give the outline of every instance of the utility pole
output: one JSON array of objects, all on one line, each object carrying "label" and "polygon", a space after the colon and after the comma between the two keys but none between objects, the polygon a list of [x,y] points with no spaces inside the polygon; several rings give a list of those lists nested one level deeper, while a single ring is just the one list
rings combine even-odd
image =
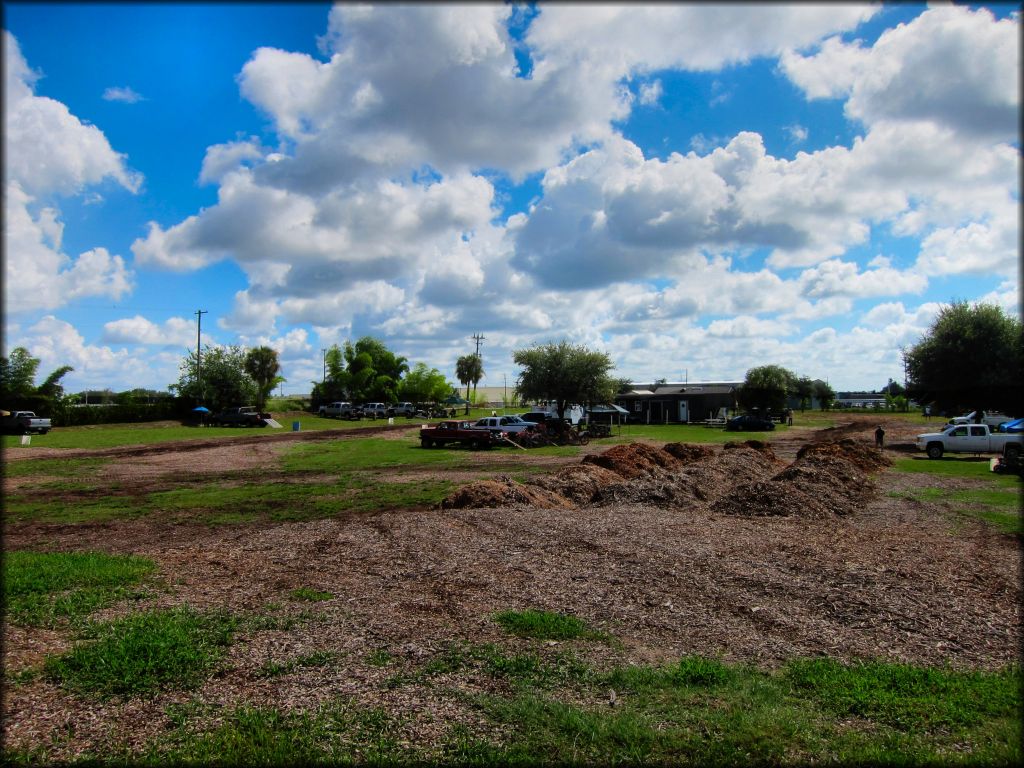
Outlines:
[{"label": "utility pole", "polygon": [[323,377],[322,382],[325,383],[326,379],[326,354],[327,348],[322,348],[321,353],[322,351],[323,363]]},{"label": "utility pole", "polygon": [[199,393],[199,398],[202,399],[201,374],[201,315],[209,312],[202,310],[197,310],[195,313],[197,317],[197,373],[196,377],[197,381],[197,389]]},{"label": "utility pole", "polygon": [[[485,337],[478,333],[472,336],[475,342],[476,346],[475,356],[480,360],[481,359],[480,352],[480,346]],[[467,403],[466,412],[468,415],[469,411],[469,403]],[[476,384],[474,381],[474,397],[476,393]]]}]

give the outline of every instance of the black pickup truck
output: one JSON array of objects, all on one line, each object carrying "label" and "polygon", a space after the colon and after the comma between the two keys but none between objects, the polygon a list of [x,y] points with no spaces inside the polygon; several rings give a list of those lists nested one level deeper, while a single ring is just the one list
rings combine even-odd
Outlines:
[{"label": "black pickup truck", "polygon": [[272,418],[269,413],[262,413],[252,406],[225,409],[209,418],[210,423],[217,426],[230,426],[267,427],[266,419]]}]

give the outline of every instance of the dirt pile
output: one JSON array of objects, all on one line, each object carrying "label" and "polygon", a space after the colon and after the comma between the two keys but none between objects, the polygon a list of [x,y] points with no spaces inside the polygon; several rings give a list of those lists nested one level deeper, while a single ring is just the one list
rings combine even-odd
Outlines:
[{"label": "dirt pile", "polygon": [[816,518],[850,515],[858,505],[874,493],[874,486],[867,473],[892,464],[881,452],[862,442],[846,439],[833,443],[808,444],[798,451],[797,460],[770,478],[739,484],[715,505],[715,510],[728,514],[751,516],[799,516]]},{"label": "dirt pile", "polygon": [[583,463],[564,467],[553,475],[531,481],[534,485],[562,496],[575,504],[580,505],[589,503],[597,497],[601,490],[610,485],[621,483],[623,480],[622,476],[610,470],[595,464]]},{"label": "dirt pile", "polygon": [[485,508],[510,506],[519,504],[548,509],[573,507],[572,502],[560,494],[540,487],[521,484],[506,476],[493,481],[488,480],[475,482],[461,488],[442,500],[441,509]]},{"label": "dirt pile", "polygon": [[713,447],[705,445],[688,444],[675,442],[666,444],[660,449],[668,453],[685,465],[691,464],[700,461],[714,457],[717,454]]},{"label": "dirt pile", "polygon": [[809,456],[832,456],[840,458],[855,465],[860,470],[866,472],[873,472],[892,465],[892,461],[881,451],[866,441],[860,441],[849,438],[845,438],[834,442],[826,442],[810,443],[800,448],[797,454],[797,461]]},{"label": "dirt pile", "polygon": [[498,507],[522,503],[543,508],[570,508],[586,505],[644,504],[683,509],[702,504],[725,514],[748,516],[798,516],[816,518],[848,515],[875,491],[868,474],[891,463],[880,451],[861,441],[845,439],[832,443],[810,444],[800,449],[797,460],[787,466],[777,458],[770,445],[759,441],[729,442],[720,453],[707,446],[671,443],[661,448],[639,443],[614,446],[601,454],[585,456],[581,464],[565,467],[555,474],[521,484],[504,475],[495,481],[479,481],[458,490],[442,502],[442,508]]},{"label": "dirt pile", "polygon": [[673,470],[682,466],[682,462],[673,455],[659,448],[643,443],[633,443],[615,446],[600,454],[584,456],[583,464],[593,464],[612,471],[626,479],[630,479],[642,476],[665,475],[667,470]]}]

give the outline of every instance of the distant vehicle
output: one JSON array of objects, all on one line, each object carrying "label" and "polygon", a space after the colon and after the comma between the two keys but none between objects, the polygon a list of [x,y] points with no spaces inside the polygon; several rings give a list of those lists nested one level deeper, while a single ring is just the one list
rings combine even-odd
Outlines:
[{"label": "distant vehicle", "polygon": [[476,427],[471,421],[444,420],[435,425],[421,428],[419,433],[422,447],[429,448],[453,443],[457,443],[479,449],[488,448],[504,442],[500,433],[495,433],[488,429]]},{"label": "distant vehicle", "polygon": [[5,411],[2,417],[2,428],[4,433],[25,434],[33,433],[46,434],[51,428],[51,419],[38,417],[31,411],[15,411],[9,413]]},{"label": "distant vehicle", "polygon": [[1009,421],[999,424],[997,431],[1001,433],[1019,433],[1024,432],[1024,418],[1021,418]]},{"label": "distant vehicle", "polygon": [[386,404],[381,402],[371,402],[363,405],[361,409],[363,416],[374,419],[383,418],[387,418],[388,414],[388,408]]},{"label": "distant vehicle", "polygon": [[962,416],[952,418],[946,423],[951,425],[956,424],[973,424],[978,423],[985,424],[995,430],[1001,423],[1011,420],[1009,416],[1003,413],[995,412],[983,411],[980,421],[976,419],[977,412],[974,411]]},{"label": "distant vehicle", "polygon": [[217,426],[267,427],[266,419],[272,418],[269,413],[262,413],[252,406],[245,406],[241,407],[228,408],[210,417],[210,423]]},{"label": "distant vehicle", "polygon": [[751,415],[740,415],[728,420],[724,426],[725,431],[773,431],[776,425],[769,419],[764,418]]},{"label": "distant vehicle", "polygon": [[413,403],[409,402],[399,402],[387,409],[387,415],[392,416],[403,416],[409,418],[416,416],[417,408]]},{"label": "distant vehicle", "polygon": [[523,419],[515,415],[485,417],[478,420],[474,426],[489,429],[493,431],[515,433],[524,431],[537,426],[537,422],[529,421]]},{"label": "distant vehicle", "polygon": [[1002,453],[1008,457],[1020,457],[1024,441],[1024,434],[992,434],[987,424],[956,424],[947,426],[942,432],[918,434],[916,438],[917,448],[926,452],[929,458],[938,459],[946,452],[953,453]]},{"label": "distant vehicle", "polygon": [[325,405],[321,405],[318,411],[318,415],[329,418],[345,418],[351,420],[357,420],[362,418],[362,410],[346,401],[338,401]]}]

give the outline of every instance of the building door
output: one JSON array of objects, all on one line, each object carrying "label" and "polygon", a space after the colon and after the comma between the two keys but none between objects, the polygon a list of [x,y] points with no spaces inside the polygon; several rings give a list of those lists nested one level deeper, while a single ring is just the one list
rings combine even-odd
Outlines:
[{"label": "building door", "polygon": [[688,423],[688,401],[684,400],[680,400],[678,403],[678,420],[682,423]]}]

